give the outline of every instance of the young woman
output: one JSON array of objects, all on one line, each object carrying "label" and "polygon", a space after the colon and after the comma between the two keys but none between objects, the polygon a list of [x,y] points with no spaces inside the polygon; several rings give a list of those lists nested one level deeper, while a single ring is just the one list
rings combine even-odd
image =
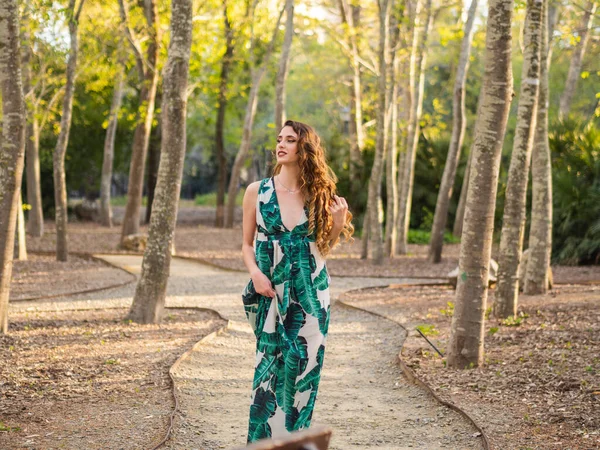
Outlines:
[{"label": "young woman", "polygon": [[321,373],[330,312],[329,277],[324,258],[339,241],[340,235],[349,240],[354,229],[346,200],[336,195],[336,177],[326,162],[324,150],[313,128],[303,123],[288,120],[277,137],[276,156],[277,161],[273,177],[251,184],[246,191],[243,203],[243,258],[252,278],[242,296],[246,314],[257,338],[257,346],[248,436],[248,442],[270,437],[278,437],[310,426]]}]

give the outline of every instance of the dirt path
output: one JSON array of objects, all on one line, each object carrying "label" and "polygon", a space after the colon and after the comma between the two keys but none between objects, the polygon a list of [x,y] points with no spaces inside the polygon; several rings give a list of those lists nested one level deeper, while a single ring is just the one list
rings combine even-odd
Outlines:
[{"label": "dirt path", "polygon": [[[440,405],[421,389],[406,382],[395,360],[405,338],[403,329],[395,323],[362,311],[351,309],[335,301],[341,293],[361,287],[404,283],[410,280],[394,278],[332,278],[333,309],[322,381],[313,423],[333,427],[332,450],[338,449],[481,448],[481,442],[471,424],[454,412]],[[193,306],[213,309],[230,322],[227,329],[200,342],[179,363],[174,371],[180,404],[173,435],[166,447],[173,449],[231,449],[245,444],[254,356],[254,340],[240,304],[240,293],[248,280],[247,274],[222,270],[190,260],[175,258],[172,263],[167,306]],[[130,304],[135,285],[81,296],[75,302],[71,297],[13,305],[14,309],[61,309],[111,307],[122,307]],[[139,273],[142,257],[122,255],[96,255],[135,274]]]}]

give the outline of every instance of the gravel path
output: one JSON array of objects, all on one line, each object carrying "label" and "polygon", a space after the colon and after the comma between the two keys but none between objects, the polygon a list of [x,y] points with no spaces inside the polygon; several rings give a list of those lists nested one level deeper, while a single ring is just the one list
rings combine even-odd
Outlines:
[{"label": "gravel path", "polygon": [[[424,281],[395,278],[333,278],[331,291],[333,300],[332,314],[323,374],[313,423],[329,426],[334,430],[330,449],[386,449],[427,448],[478,449],[483,447],[475,429],[457,413],[439,404],[424,391],[406,381],[395,359],[405,338],[404,329],[395,323],[360,310],[351,309],[335,301],[341,293],[361,287]],[[254,337],[246,322],[239,294],[249,279],[247,274],[222,270],[190,260],[173,258],[167,300],[167,306],[190,306],[214,309],[230,322],[226,329],[201,341],[181,359],[174,372],[180,405],[173,434],[166,446],[172,449],[229,449],[245,445],[254,356]],[[74,297],[13,304],[13,310],[121,307],[130,305],[135,285],[120,288]],[[142,257],[123,255],[95,255],[132,273],[139,274]]]}]

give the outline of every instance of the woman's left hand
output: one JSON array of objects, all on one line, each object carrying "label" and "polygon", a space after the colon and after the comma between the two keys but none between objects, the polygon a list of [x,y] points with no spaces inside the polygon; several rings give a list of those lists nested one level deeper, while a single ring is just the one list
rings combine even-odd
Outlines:
[{"label": "woman's left hand", "polygon": [[333,229],[336,230],[341,231],[346,223],[346,219],[348,211],[348,205],[345,199],[336,195],[334,195],[333,201],[330,207],[330,211],[332,215],[333,219]]}]

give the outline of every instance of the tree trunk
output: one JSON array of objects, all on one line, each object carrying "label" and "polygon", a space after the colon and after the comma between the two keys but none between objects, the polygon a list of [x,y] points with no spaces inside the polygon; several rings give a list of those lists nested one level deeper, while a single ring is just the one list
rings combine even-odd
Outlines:
[{"label": "tree trunk", "polygon": [[379,0],[379,66],[378,87],[377,91],[378,97],[376,116],[377,127],[376,134],[376,144],[375,155],[368,188],[369,234],[369,245],[372,244],[372,256],[375,264],[382,264],[384,255],[381,226],[378,208],[380,187],[382,182],[387,127],[386,118],[388,100],[387,95],[387,67],[389,63],[389,38],[391,0]]},{"label": "tree trunk", "polygon": [[26,136],[25,140],[26,146],[26,157],[25,161],[26,167],[27,202],[30,206],[28,215],[27,230],[30,235],[37,237],[42,237],[44,232],[43,214],[41,197],[40,176],[39,147],[39,141],[35,138],[34,125],[35,120],[31,88],[31,56],[32,52],[31,45],[30,12],[31,6],[30,2],[25,2],[24,8],[22,28],[23,32],[22,41],[22,61],[23,89],[27,107],[27,113]]},{"label": "tree trunk", "polygon": [[[424,93],[425,68],[426,64],[428,35],[433,23],[432,6],[432,0],[427,0],[425,26],[423,32],[419,33],[419,28],[416,21],[419,14],[418,7],[418,1],[415,22],[415,31],[417,35],[413,40],[413,50],[417,49],[415,54],[411,54],[411,79],[412,99],[407,141],[407,151],[399,200],[398,217],[398,242],[396,250],[398,254],[407,254],[407,248],[414,180],[414,170],[420,132],[420,123]],[[418,34],[422,35],[419,46],[414,42],[419,40]],[[413,55],[415,59],[413,76]]]},{"label": "tree trunk", "polygon": [[474,30],[474,21],[479,0],[472,0],[464,30],[464,36],[462,42],[454,87],[453,100],[453,125],[451,139],[443,175],[437,199],[431,235],[429,254],[429,259],[435,263],[441,262],[443,244],[450,200],[452,196],[452,192],[466,128],[465,99],[465,88]]},{"label": "tree trunk", "polygon": [[18,250],[18,260],[22,261],[26,261],[28,259],[26,242],[25,221],[23,206],[22,195],[20,192],[18,202],[17,225],[18,240],[17,238]]},{"label": "tree trunk", "polygon": [[115,137],[118,123],[118,114],[121,104],[123,94],[124,78],[124,67],[119,63],[114,88],[104,146],[103,160],[101,182],[100,205],[100,221],[102,225],[109,227],[113,226],[112,220],[111,193],[112,175]]},{"label": "tree trunk", "polygon": [[467,157],[467,164],[464,175],[459,200],[455,217],[455,221],[453,227],[453,236],[460,238],[462,236],[465,208],[470,172],[471,163],[472,157],[471,159],[472,152]]},{"label": "tree trunk", "polygon": [[526,217],[526,202],[529,170],[536,124],[537,107],[540,78],[540,32],[542,7],[543,0],[528,0],[524,36],[524,48],[522,74],[515,134],[506,190],[498,265],[498,283],[493,311],[496,317],[505,318],[516,315],[518,300],[518,274],[521,257]]},{"label": "tree trunk", "polygon": [[275,128],[278,132],[282,128],[286,118],[285,109],[285,85],[289,70],[290,53],[294,29],[294,0],[286,0],[285,6],[286,14],[286,21],[284,38],[275,85],[276,92],[275,115]]},{"label": "tree trunk", "polygon": [[258,99],[258,95],[260,87],[267,69],[268,63],[272,55],[283,10],[282,10],[279,16],[273,32],[271,40],[264,56],[260,67],[252,69],[251,86],[246,109],[244,121],[242,140],[232,168],[228,190],[225,224],[225,228],[233,228],[235,208],[237,193],[239,189],[239,180],[241,169],[247,157],[250,146],[252,134],[252,128],[255,116]]},{"label": "tree trunk", "polygon": [[459,261],[459,272],[454,313],[448,349],[448,366],[458,368],[478,366],[483,363],[484,316],[486,309],[489,269],[500,158],[510,105],[512,90],[511,48],[512,44],[511,32],[513,0],[490,0],[489,4],[486,43],[485,67],[480,112],[476,125],[462,242]]},{"label": "tree trunk", "polygon": [[186,145],[186,120],[187,90],[190,52],[192,36],[192,0],[172,0],[171,33],[171,41],[168,52],[168,58],[164,71],[164,90],[162,106],[162,144],[161,157],[155,202],[149,228],[148,244],[144,255],[141,274],[129,315],[130,320],[141,323],[159,323],[162,317],[170,268],[171,250],[176,220]]},{"label": "tree trunk", "polygon": [[582,64],[589,38],[597,6],[597,1],[588,1],[581,23],[578,30],[579,39],[570,60],[570,64],[564,91],[560,96],[559,115],[559,119],[568,116],[571,108],[571,104],[574,96],[578,80],[580,76]]},{"label": "tree trunk", "polygon": [[234,49],[233,32],[227,10],[227,2],[223,3],[224,24],[226,47],[225,53],[222,60],[217,113],[215,136],[215,145],[218,164],[217,195],[217,199],[215,227],[223,227],[225,215],[225,193],[227,178],[227,162],[225,154],[224,135],[224,130],[225,116],[227,104],[227,88]]},{"label": "tree trunk", "polygon": [[[127,201],[122,227],[121,240],[128,235],[139,233],[140,219],[140,211],[142,200],[144,180],[144,174],[149,140],[154,113],[158,75],[157,64],[159,43],[156,0],[145,0],[144,7],[148,33],[147,37],[149,41],[144,61],[139,49],[130,38],[130,42],[136,55],[138,71],[141,82],[140,97],[137,121],[137,125],[134,134],[129,174]],[[119,0],[122,20],[127,26],[127,15],[124,0]]]},{"label": "tree trunk", "polygon": [[63,100],[60,130],[53,157],[54,192],[55,204],[56,248],[56,257],[58,261],[66,262],[68,258],[67,231],[68,214],[67,209],[67,195],[65,165],[65,158],[70,131],[78,54],[78,26],[80,13],[85,0],[81,0],[76,11],[75,0],[70,0],[68,12],[70,43],[70,48],[67,65],[65,91]]},{"label": "tree trunk", "polygon": [[548,271],[550,267],[552,244],[552,187],[551,156],[548,138],[548,103],[549,97],[548,70],[550,53],[548,42],[548,6],[546,1],[542,17],[542,30],[540,69],[540,81],[536,129],[532,160],[532,209],[529,242],[529,255],[526,270],[524,293],[529,295],[544,294],[548,291]]},{"label": "tree trunk", "polygon": [[[147,199],[145,211],[145,217],[144,222],[148,224],[150,223],[151,215],[153,206],[158,175],[161,151],[161,127],[162,129],[161,117],[157,117],[157,125],[151,132],[148,148],[148,173],[146,179],[146,187]],[[157,102],[160,102],[162,95],[159,89],[157,93]]]},{"label": "tree trunk", "polygon": [[24,162],[25,146],[25,109],[22,86],[19,35],[18,5],[16,0],[0,0],[0,89],[2,100],[2,123],[0,141],[0,216],[0,333],[5,335],[8,331],[8,313],[9,295],[14,253],[14,242],[20,192]]}]

